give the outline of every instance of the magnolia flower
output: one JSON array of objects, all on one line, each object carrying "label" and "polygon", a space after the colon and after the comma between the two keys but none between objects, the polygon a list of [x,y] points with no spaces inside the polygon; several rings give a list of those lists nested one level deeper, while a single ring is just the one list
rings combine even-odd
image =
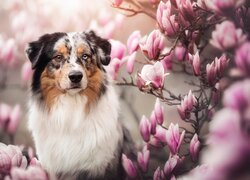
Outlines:
[{"label": "magnolia flower", "polygon": [[218,0],[207,0],[206,3],[207,6],[211,9],[215,11],[216,13],[221,14],[230,14],[230,12],[231,12],[236,8],[242,5],[243,3],[244,5],[245,0],[222,0],[224,1]]},{"label": "magnolia flower", "polygon": [[198,50],[196,53],[192,58],[192,62],[191,62],[193,69],[194,74],[197,76],[201,75],[200,74],[200,67],[201,69],[200,65],[201,67],[200,62],[200,58]]},{"label": "magnolia flower", "polygon": [[155,114],[158,124],[162,125],[161,124],[163,123],[164,119],[164,109],[162,105],[161,107],[160,100],[161,99],[157,98],[155,104],[154,108]]},{"label": "magnolia flower", "polygon": [[127,64],[126,68],[128,73],[131,74],[133,73],[135,60],[136,58],[136,52],[134,52],[129,56],[128,57]]},{"label": "magnolia flower", "polygon": [[4,65],[11,67],[16,63],[15,55],[16,51],[16,48],[14,39],[9,39],[5,42],[1,42],[0,57],[0,63],[2,63]]},{"label": "magnolia flower", "polygon": [[20,122],[21,117],[20,119],[21,114],[20,105],[16,105],[12,108],[9,106],[5,104],[0,104],[0,127],[3,127],[5,131],[9,134],[13,134],[15,133]]},{"label": "magnolia flower", "polygon": [[119,41],[115,40],[110,40],[111,46],[111,55],[110,53],[111,60],[115,58],[117,58],[121,60],[124,56],[125,55],[126,47],[124,44]]},{"label": "magnolia flower", "polygon": [[20,148],[16,146],[10,145],[8,145],[8,146],[2,143],[0,143],[0,178],[2,174],[3,175],[9,174],[12,167],[18,167],[23,168],[23,169],[27,167],[27,160],[25,156],[23,156]]},{"label": "magnolia flower", "polygon": [[160,126],[157,126],[156,131],[156,133],[154,135],[155,138],[162,143],[165,143],[163,144],[167,143],[166,134],[167,130]]},{"label": "magnolia flower", "polygon": [[151,125],[149,120],[143,115],[139,126],[140,132],[140,133],[142,137],[145,142],[148,142],[150,139]]},{"label": "magnolia flower", "polygon": [[241,48],[237,49],[235,57],[235,61],[237,66],[241,71],[247,75],[250,75],[250,42],[247,42],[245,43],[241,46],[239,47]]},{"label": "magnolia flower", "polygon": [[159,30],[155,30],[151,32],[148,37],[146,36],[143,38],[140,44],[140,47],[144,54],[150,59],[154,59],[154,60],[158,59],[159,56],[164,46],[164,37]]},{"label": "magnolia flower", "polygon": [[144,65],[142,69],[140,74],[139,75],[141,78],[145,83],[145,85],[151,85],[151,83],[153,87],[157,89],[163,87],[165,76],[168,75],[164,73],[164,69],[162,64],[159,61],[152,65]]},{"label": "magnolia flower", "polygon": [[28,61],[26,61],[23,65],[21,71],[21,75],[22,81],[26,83],[27,82],[31,79],[33,73],[31,65],[32,64]]},{"label": "magnolia flower", "polygon": [[22,169],[22,168],[15,167],[11,169],[11,173],[10,174],[11,178],[8,179],[12,180],[23,180],[21,179],[30,180],[35,180],[33,179],[42,180],[49,180],[47,173],[40,167],[38,166],[30,166],[26,169]]},{"label": "magnolia flower", "polygon": [[187,49],[185,47],[181,46],[177,46],[175,49],[174,54],[175,52],[175,56],[178,61],[184,61],[186,59],[187,53]]},{"label": "magnolia flower", "polygon": [[175,155],[174,154],[178,153],[179,149],[185,134],[185,130],[184,132],[183,130],[180,136],[179,129],[179,125],[177,124],[175,125],[171,123],[169,126],[168,130],[166,132],[166,140],[171,153],[171,154]]},{"label": "magnolia flower", "polygon": [[200,143],[198,139],[198,135],[196,134],[195,134],[192,139],[190,143],[189,150],[191,157],[191,158],[193,161],[197,161],[198,157],[199,150],[200,146]]},{"label": "magnolia flower", "polygon": [[210,41],[211,44],[215,47],[223,51],[231,49],[240,44],[246,39],[246,35],[244,35],[242,29],[238,28],[237,30],[235,26],[231,21],[224,21],[220,24],[216,25],[216,29],[212,32],[212,38]]},{"label": "magnolia flower", "polygon": [[177,110],[180,116],[183,120],[188,119],[190,116],[190,114],[193,108],[197,103],[196,97],[193,95],[191,89],[188,94],[189,95],[184,96],[184,98],[181,102],[181,103],[182,104],[177,106]]},{"label": "magnolia flower", "polygon": [[175,156],[170,156],[166,163],[165,163],[164,167],[164,171],[166,178],[166,179],[170,179],[170,178],[175,170],[175,168],[176,170],[182,161],[182,159],[177,155],[173,155]]},{"label": "magnolia flower", "polygon": [[113,5],[117,7],[118,7],[122,4],[123,0],[113,0]]},{"label": "magnolia flower", "polygon": [[207,64],[206,67],[207,80],[209,85],[213,86],[215,84],[216,80],[216,70],[214,60],[211,64]]},{"label": "magnolia flower", "polygon": [[161,180],[165,179],[165,176],[163,170],[162,171],[160,167],[158,167],[155,171],[153,176],[153,180]]},{"label": "magnolia flower", "polygon": [[181,12],[184,18],[188,21],[193,20],[196,15],[194,11],[192,2],[189,0],[177,0],[176,3],[177,1],[177,6],[178,8]]},{"label": "magnolia flower", "polygon": [[164,68],[165,72],[167,72],[167,71],[172,69],[172,62],[173,56],[174,54],[172,50],[171,53],[163,58],[161,61],[162,64]]},{"label": "magnolia flower", "polygon": [[172,8],[170,2],[168,1],[165,3],[162,2],[162,0],[159,4],[157,11],[156,18],[157,16],[157,21],[160,28],[164,33],[165,34],[170,37],[175,36],[179,28],[176,15],[172,14],[171,15]]},{"label": "magnolia flower", "polygon": [[155,134],[156,132],[156,128],[158,121],[157,123],[157,119],[154,111],[152,111],[151,115],[149,121],[150,119],[151,129],[151,134]]},{"label": "magnolia flower", "polygon": [[127,41],[127,43],[128,53],[131,54],[136,51],[138,50],[139,46],[139,44],[141,36],[140,31],[134,31],[129,37]]},{"label": "magnolia flower", "polygon": [[138,164],[141,169],[143,172],[147,172],[148,168],[150,155],[150,151],[148,150],[146,146],[145,145],[142,151],[143,152],[138,152],[137,159]]},{"label": "magnolia flower", "polygon": [[137,171],[134,165],[130,159],[129,160],[125,154],[122,154],[122,163],[123,167],[127,174],[130,178],[135,178],[137,175]]}]

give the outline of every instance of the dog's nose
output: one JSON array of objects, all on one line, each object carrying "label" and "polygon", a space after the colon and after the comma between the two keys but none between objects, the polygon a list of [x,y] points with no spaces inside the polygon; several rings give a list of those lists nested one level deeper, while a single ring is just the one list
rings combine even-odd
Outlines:
[{"label": "dog's nose", "polygon": [[79,83],[81,80],[83,76],[82,72],[78,71],[71,71],[68,76],[71,81],[71,82],[75,83]]}]

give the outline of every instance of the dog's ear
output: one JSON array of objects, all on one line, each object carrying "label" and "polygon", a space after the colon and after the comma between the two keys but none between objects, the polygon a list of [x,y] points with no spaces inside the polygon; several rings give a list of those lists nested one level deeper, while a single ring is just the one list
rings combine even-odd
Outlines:
[{"label": "dog's ear", "polygon": [[108,40],[102,38],[98,36],[92,31],[85,33],[88,40],[90,40],[95,45],[97,49],[97,53],[99,54],[100,60],[103,65],[107,65],[111,62],[110,61],[111,45]]},{"label": "dog's ear", "polygon": [[34,41],[29,43],[25,51],[28,58],[31,61],[32,65],[32,69],[35,69],[38,63],[40,57],[42,53],[44,46],[42,42],[41,43],[41,39],[40,39],[36,41]]}]

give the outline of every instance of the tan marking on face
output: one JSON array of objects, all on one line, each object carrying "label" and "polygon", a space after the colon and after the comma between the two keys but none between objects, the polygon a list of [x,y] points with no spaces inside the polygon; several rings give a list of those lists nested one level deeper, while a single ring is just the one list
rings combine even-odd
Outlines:
[{"label": "tan marking on face", "polygon": [[46,69],[42,72],[41,79],[41,88],[45,103],[45,104],[49,111],[50,110],[53,104],[55,99],[60,95],[64,93],[64,92],[60,90],[57,86],[56,78],[56,74],[48,72],[47,68],[44,68]]},{"label": "tan marking on face", "polygon": [[85,108],[85,112],[89,113],[91,106],[92,106],[96,103],[101,93],[101,88],[103,80],[104,79],[102,71],[100,69],[93,65],[92,69],[86,71],[88,72],[86,72],[88,79],[88,84],[86,89],[80,92],[81,94],[86,96],[88,100]]},{"label": "tan marking on face", "polygon": [[60,54],[64,56],[65,57],[69,56],[69,50],[63,43],[62,45],[58,45],[58,47],[56,49],[56,54]]}]

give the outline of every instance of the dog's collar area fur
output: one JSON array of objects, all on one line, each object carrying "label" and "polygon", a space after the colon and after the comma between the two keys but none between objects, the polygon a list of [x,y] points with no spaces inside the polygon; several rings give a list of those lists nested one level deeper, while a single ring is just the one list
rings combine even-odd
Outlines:
[{"label": "dog's collar area fur", "polygon": [[[29,106],[29,128],[33,136],[38,157],[41,162],[43,167],[51,174],[56,176],[60,179],[123,179],[124,173],[121,166],[121,154],[124,150],[123,147],[128,147],[124,131],[122,123],[118,120],[119,112],[119,107],[118,98],[112,86],[108,81],[103,65],[108,65],[110,58],[111,45],[108,41],[97,36],[92,31],[87,33],[61,33],[47,34],[43,36],[36,41],[30,43],[26,51],[27,55],[31,62],[34,72],[31,88],[31,94]],[[72,85],[68,76],[72,69],[80,72],[84,75],[78,85],[82,88],[70,94],[66,89]],[[81,55],[88,52],[89,58],[82,62]]]}]

